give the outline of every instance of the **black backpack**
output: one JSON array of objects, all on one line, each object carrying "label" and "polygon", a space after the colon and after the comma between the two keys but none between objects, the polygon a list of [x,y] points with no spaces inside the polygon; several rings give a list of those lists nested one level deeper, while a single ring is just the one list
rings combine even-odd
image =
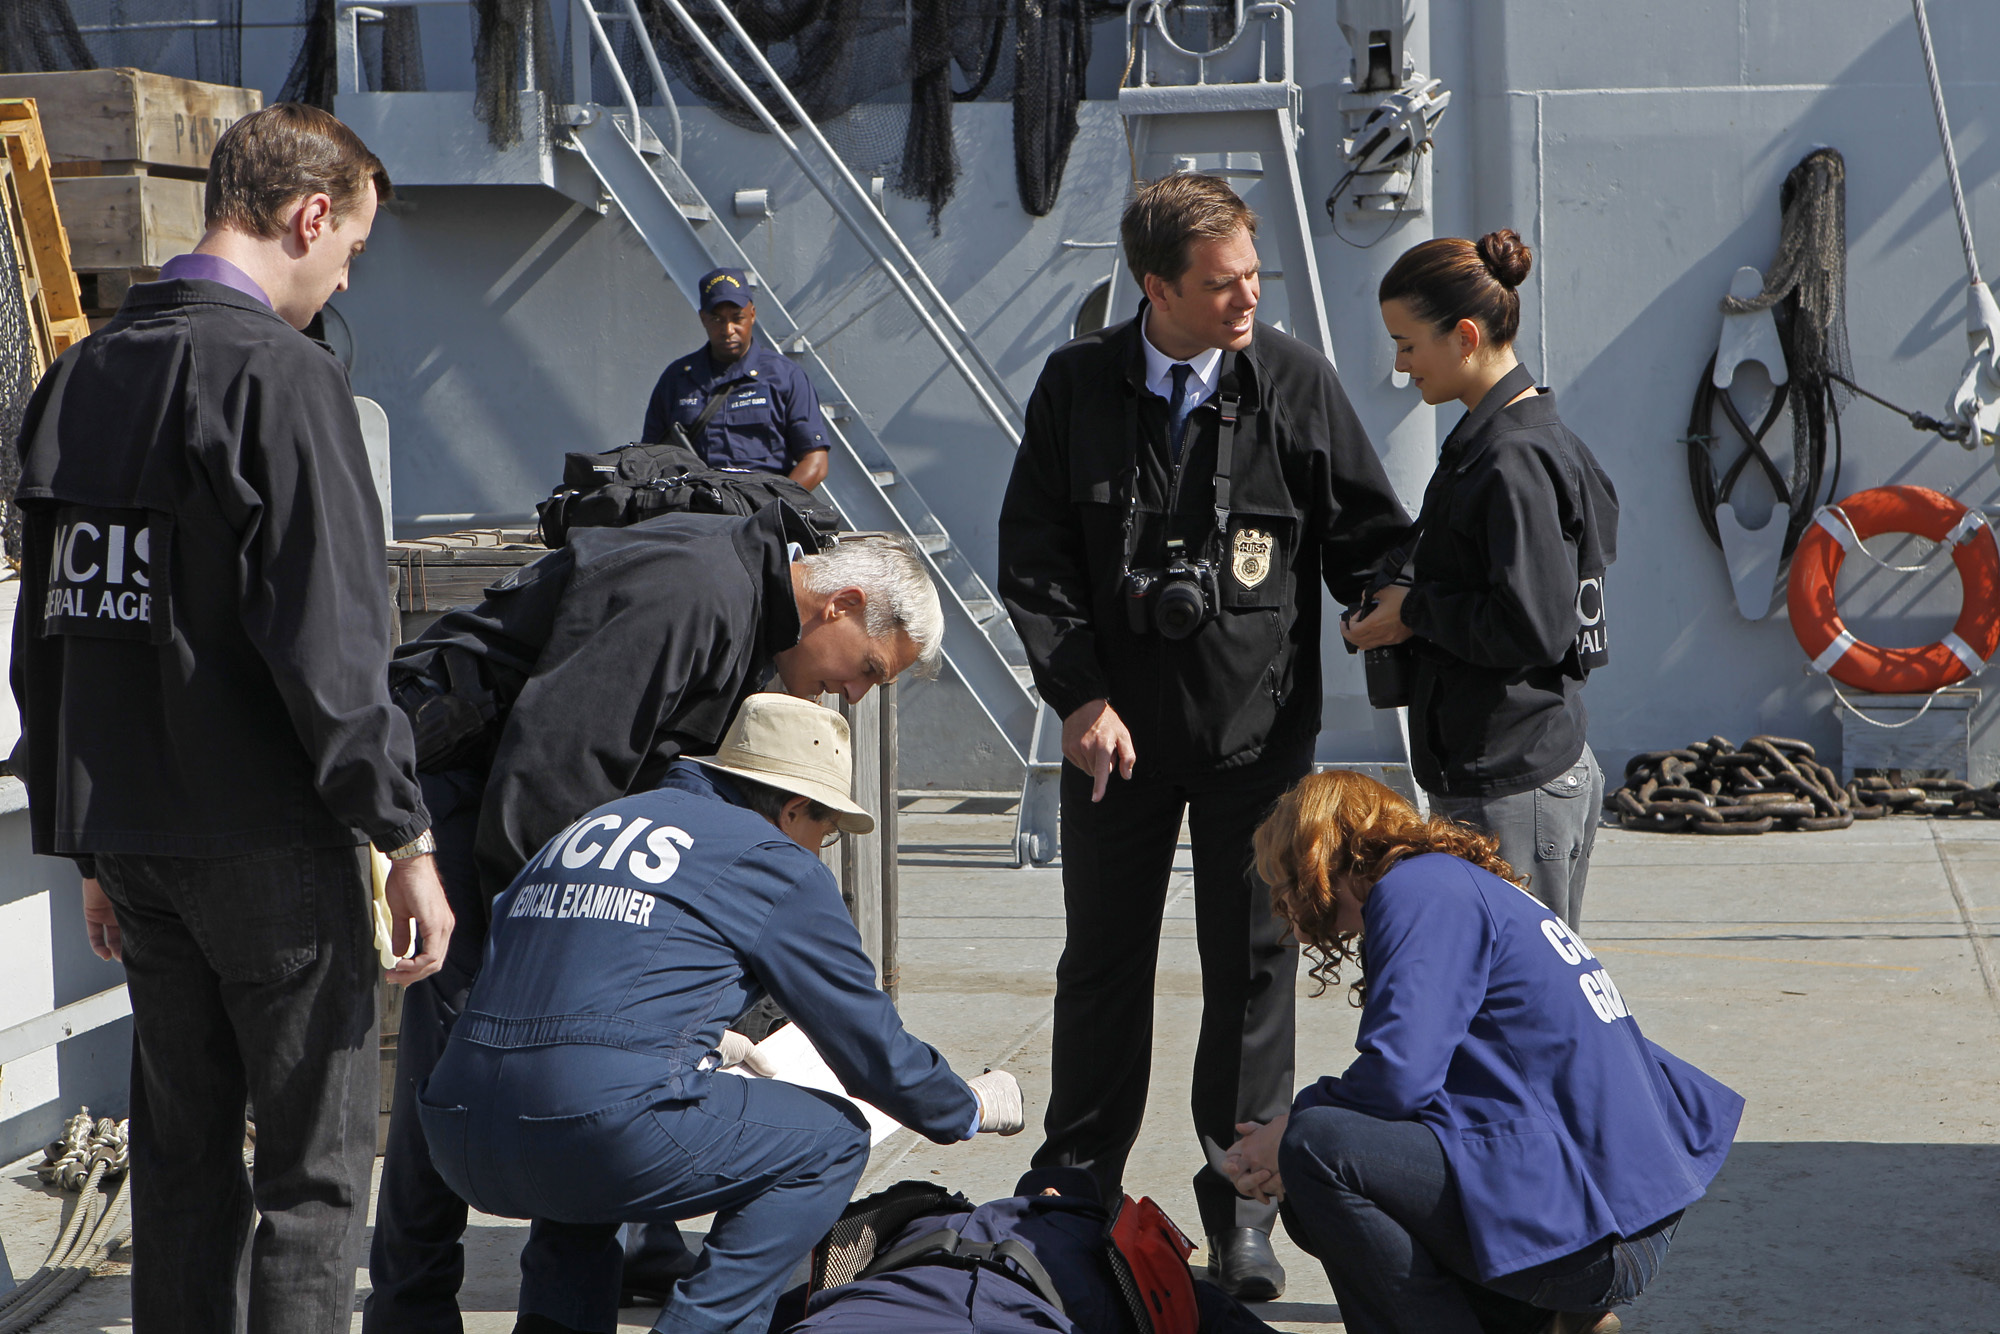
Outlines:
[{"label": "black backpack", "polygon": [[622,527],[668,513],[699,513],[748,516],[778,502],[792,508],[820,537],[829,537],[846,527],[833,506],[784,474],[716,469],[685,444],[685,436],[676,426],[673,440],[655,444],[635,444],[603,453],[567,453],[562,483],[536,508],[543,540],[550,548],[564,546],[571,528],[590,526]]}]

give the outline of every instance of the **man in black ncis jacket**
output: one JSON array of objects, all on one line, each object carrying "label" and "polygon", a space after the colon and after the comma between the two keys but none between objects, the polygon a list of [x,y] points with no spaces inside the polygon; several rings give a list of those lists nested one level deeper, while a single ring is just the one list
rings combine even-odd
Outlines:
[{"label": "man in black ncis jacket", "polygon": [[[1254,217],[1220,180],[1185,174],[1144,186],[1124,215],[1123,249],[1149,300],[1135,319],[1073,341],[1050,356],[1029,404],[1026,431],[999,519],[1000,591],[1024,643],[1042,698],[1065,721],[1061,808],[1067,943],[1058,970],[1051,1102],[1036,1166],[1088,1165],[1114,1199],[1147,1101],[1157,940],[1183,811],[1190,817],[1205,1008],[1194,1073],[1195,1130],[1227,1146],[1238,1124],[1281,1114],[1292,1096],[1295,948],[1251,867],[1250,835],[1273,801],[1309,769],[1321,716],[1319,583],[1345,602],[1357,601],[1372,565],[1408,532],[1407,520],[1329,362],[1301,342],[1254,322],[1257,289]],[[1240,1198],[1220,1175],[1204,1167],[1194,1181],[1217,1280],[1236,1297],[1261,1301],[1282,1290],[1283,1275],[1268,1247],[1275,1208]],[[1214,566],[1210,611],[1185,638],[1162,635],[1159,597],[1133,598],[1130,571],[1167,567],[1175,552]]]},{"label": "man in black ncis jacket", "polygon": [[[35,851],[74,858],[84,876],[85,916],[100,957],[124,957],[134,1019],[132,1105],[135,1330],[236,1327],[242,1252],[250,1237],[249,1331],[346,1330],[378,1118],[374,950],[367,841],[396,858],[387,893],[402,935],[416,916],[424,953],[390,972],[405,984],[437,969],[453,925],[433,867],[408,724],[386,693],[393,610],[386,591],[382,523],[350,387],[338,360],[298,332],[345,279],[389,184],[377,158],[328,113],[281,103],[236,123],[213,153],[203,242],[133,291],[112,322],[64,354],[32,397],[21,438],[24,558],[11,673],[24,731],[11,763],[28,787]],[[259,1142],[254,1187],[236,1164],[248,1099]]]}]

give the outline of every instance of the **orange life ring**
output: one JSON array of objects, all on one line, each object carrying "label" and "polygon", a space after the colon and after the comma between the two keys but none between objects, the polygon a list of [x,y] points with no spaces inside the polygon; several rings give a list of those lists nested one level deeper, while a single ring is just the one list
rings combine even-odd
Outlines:
[{"label": "orange life ring", "polygon": [[[1795,634],[1815,669],[1855,688],[1882,693],[1928,693],[1963,680],[1980,670],[2000,645],[2000,547],[1983,515],[1936,491],[1900,484],[1867,490],[1821,509],[1797,545],[1789,575],[1788,611]],[[1858,640],[1842,623],[1835,600],[1835,580],[1847,554],[1863,541],[1886,532],[1910,533],[1949,546],[1962,583],[1962,607],[1953,629],[1937,642],[1918,648],[1881,647]]]}]

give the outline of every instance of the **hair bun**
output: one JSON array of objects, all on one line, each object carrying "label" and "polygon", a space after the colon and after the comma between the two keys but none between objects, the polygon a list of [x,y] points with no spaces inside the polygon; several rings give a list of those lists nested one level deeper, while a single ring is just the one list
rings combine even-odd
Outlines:
[{"label": "hair bun", "polygon": [[1477,252],[1488,269],[1501,284],[1510,289],[1516,288],[1528,277],[1532,264],[1532,252],[1513,229],[1501,229],[1484,235],[1476,244]]}]

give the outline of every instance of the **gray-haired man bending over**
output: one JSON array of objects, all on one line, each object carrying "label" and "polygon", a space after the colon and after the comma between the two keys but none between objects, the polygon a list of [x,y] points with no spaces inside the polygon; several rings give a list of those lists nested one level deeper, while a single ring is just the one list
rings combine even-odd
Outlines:
[{"label": "gray-haired man bending over", "polygon": [[853,702],[912,668],[927,675],[941,656],[942,611],[919,554],[901,539],[851,539],[817,555],[814,535],[781,505],[748,518],[674,514],[620,529],[578,528],[567,545],[493,586],[478,606],[450,611],[419,638],[400,647],[391,670],[392,692],[417,721],[419,773],[436,831],[440,870],[461,925],[441,971],[406,996],[392,1115],[370,1263],[373,1290],[363,1316],[366,1332],[457,1330],[466,1207],[434,1171],[417,1119],[414,1092],[434,1067],[479,968],[489,904],[551,836],[602,803],[657,787],[680,755],[713,753],[742,700],[768,683],[796,697],[838,694]]}]

